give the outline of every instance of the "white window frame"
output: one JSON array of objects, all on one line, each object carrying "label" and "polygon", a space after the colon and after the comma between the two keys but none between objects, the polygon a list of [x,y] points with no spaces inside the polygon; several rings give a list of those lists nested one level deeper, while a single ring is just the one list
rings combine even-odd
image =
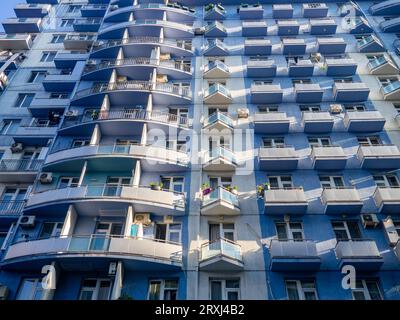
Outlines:
[{"label": "white window frame", "polygon": [[[240,291],[240,279],[210,279],[209,284],[209,297],[211,300],[212,294],[212,287],[211,283],[214,282],[220,282],[221,284],[221,288],[222,292],[221,293],[222,301],[226,301],[228,296],[228,293],[232,292],[236,292],[238,296],[238,300],[242,299],[241,298]],[[226,282],[229,281],[238,281],[239,283],[239,288],[227,288],[226,286]]]},{"label": "white window frame", "polygon": [[[321,175],[319,177],[322,189],[323,188],[334,189],[338,189],[346,187],[345,186],[345,184],[343,176],[336,176]],[[342,186],[340,186],[336,185],[335,179],[340,179],[342,183]],[[324,181],[322,181],[322,179],[327,179]],[[327,185],[324,185],[325,184]]]},{"label": "white window frame", "polygon": [[[30,295],[30,299],[27,300],[41,300],[41,299],[43,296],[43,292],[44,290],[42,286],[42,279],[40,278],[23,278],[21,283],[18,289],[18,294],[17,292],[16,300],[20,300],[19,298],[21,291],[22,288],[26,280],[27,281],[32,281],[34,282],[34,286]],[[34,297],[39,293],[41,293],[40,297],[37,297],[40,299],[34,299]]]},{"label": "white window frame", "polygon": [[[174,186],[178,186],[178,185],[182,187],[182,193],[184,190],[185,182],[185,178],[182,176],[161,176],[161,180],[169,180],[169,186],[170,186],[168,190],[174,192]],[[176,179],[182,179],[182,181],[176,181]]]},{"label": "white window frame", "polygon": [[81,300],[82,293],[85,288],[90,289],[94,288],[92,289],[94,290],[86,290],[89,291],[93,291],[92,299],[90,300],[94,301],[98,300],[98,297],[100,285],[101,281],[107,281],[110,283],[110,287],[109,294],[107,300],[109,300],[111,295],[113,283],[111,280],[112,279],[104,278],[88,278],[83,280],[83,281],[90,280],[96,280],[96,286],[94,287],[85,287],[82,285],[79,292],[79,299],[77,300]]},{"label": "white window frame", "polygon": [[[278,237],[278,232],[277,228],[278,224],[281,225],[285,225],[287,239],[280,239],[283,240],[290,240],[303,241],[305,240],[303,223],[300,221],[287,221],[289,222],[281,221],[276,221],[275,224],[276,231]],[[301,240],[299,239],[294,239],[293,233],[297,232],[295,233],[301,233]],[[300,228],[296,228],[292,226],[293,223],[300,224]]]},{"label": "white window frame", "polygon": [[308,281],[306,280],[297,280],[287,279],[289,280],[285,280],[285,284],[288,300],[289,298],[287,282],[294,282],[296,283],[296,287],[299,298],[299,300],[306,300],[305,297],[305,293],[308,292],[313,292],[315,296],[316,300],[318,300],[318,294],[315,280],[312,280],[314,287],[312,288],[303,288],[302,283],[304,281]]},{"label": "white window frame", "polygon": [[381,291],[379,285],[378,281],[374,280],[373,280],[360,279],[356,281],[361,281],[362,287],[363,288],[360,288],[352,289],[352,294],[353,300],[355,300],[354,293],[355,292],[362,292],[365,298],[365,300],[372,300],[371,297],[369,290],[366,283],[368,281],[373,281],[376,283],[381,300],[383,300],[383,296]]},{"label": "white window frame", "polygon": [[41,226],[39,234],[39,238],[43,239],[47,239],[44,237],[40,237],[40,236],[42,233],[45,225],[47,224],[51,224],[52,226],[52,231],[49,237],[51,238],[54,237],[59,237],[61,233],[63,226],[64,223],[62,222],[57,222],[45,221]]},{"label": "white window frame", "polygon": [[63,188],[66,188],[77,187],[79,184],[80,177],[72,177],[66,176],[62,176],[58,178],[57,189],[60,189],[60,187],[62,180],[68,180],[67,186]]},{"label": "white window frame", "polygon": [[[272,137],[268,136],[269,137],[262,137],[263,147],[266,148],[273,148],[284,147],[285,145],[285,139],[283,136],[275,137],[276,136]],[[269,143],[266,143],[266,141],[269,141]],[[282,142],[278,141],[281,140],[282,140]],[[270,144],[270,146],[267,145]]]},{"label": "white window frame", "polygon": [[[178,297],[179,284],[179,280],[175,279],[150,279],[148,287],[147,300],[150,300],[151,286],[152,283],[155,283],[160,282],[160,286],[159,299],[160,301],[164,300],[165,296],[165,291],[168,290],[176,290],[176,297]],[[171,281],[173,280],[177,282],[177,284],[176,288],[168,287],[166,287],[166,281]]]},{"label": "white window frame", "polygon": [[[330,137],[319,137],[311,136],[309,137],[308,138],[308,142],[311,148],[312,147],[320,147],[333,145],[332,144]],[[323,141],[327,141],[329,143],[327,144],[323,143]],[[311,142],[310,140],[316,140],[315,142]]]},{"label": "white window frame", "polygon": [[[380,175],[373,175],[373,179],[375,183],[378,187],[396,187],[400,186],[400,184],[399,180],[397,176],[393,174],[382,174]],[[388,177],[394,177],[397,183],[397,186],[390,183]]]},{"label": "white window frame", "polygon": [[53,62],[55,57],[57,53],[57,51],[44,51],[43,50],[42,55],[40,59],[40,62],[44,63],[48,63]]},{"label": "white window frame", "polygon": [[[366,146],[373,146],[382,145],[382,142],[379,136],[375,135],[371,136],[357,136],[357,140],[359,144],[359,145]],[[377,143],[373,142],[373,140],[376,140]]]},{"label": "white window frame", "polygon": [[[273,189],[282,189],[293,188],[294,186],[292,177],[289,175],[270,175],[272,176],[268,176],[268,180],[271,186],[271,181],[270,183],[271,178],[277,180],[278,186],[279,187]],[[289,179],[288,181],[282,181],[282,178],[290,178],[290,186],[284,186],[289,183]]]}]

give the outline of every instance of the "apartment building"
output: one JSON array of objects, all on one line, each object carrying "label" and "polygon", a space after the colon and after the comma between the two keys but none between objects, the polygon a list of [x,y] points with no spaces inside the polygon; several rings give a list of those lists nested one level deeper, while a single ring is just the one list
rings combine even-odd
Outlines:
[{"label": "apartment building", "polygon": [[[15,17],[3,21],[5,34],[0,35],[0,300],[111,300],[116,299],[155,300],[223,300],[400,299],[400,172],[400,17],[400,0],[335,2],[277,1],[243,3],[236,1],[215,2],[184,0],[179,2],[152,0],[29,0],[15,7]],[[355,269],[355,285],[348,289],[342,285],[346,265]]]}]

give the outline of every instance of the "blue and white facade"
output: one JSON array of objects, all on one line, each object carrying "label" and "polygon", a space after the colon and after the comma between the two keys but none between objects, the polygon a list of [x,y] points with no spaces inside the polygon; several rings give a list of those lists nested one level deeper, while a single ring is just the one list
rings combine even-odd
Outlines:
[{"label": "blue and white facade", "polygon": [[[2,122],[0,142],[0,298],[12,300],[81,300],[136,299],[182,300],[389,299],[400,299],[400,149],[400,55],[400,0],[312,3],[305,1],[244,4],[237,1],[214,3],[191,1],[174,2],[130,0],[29,0],[15,8],[16,17],[4,20],[5,34],[0,35],[0,117]],[[355,286],[347,290],[341,285],[347,265],[355,268]],[[48,285],[42,286],[42,279],[49,270]]]}]

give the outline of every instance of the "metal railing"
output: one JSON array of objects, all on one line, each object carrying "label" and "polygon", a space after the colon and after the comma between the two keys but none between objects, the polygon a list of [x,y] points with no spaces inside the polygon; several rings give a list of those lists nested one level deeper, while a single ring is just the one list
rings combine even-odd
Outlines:
[{"label": "metal railing", "polygon": [[233,121],[230,117],[223,113],[219,112],[216,112],[212,114],[204,121],[204,127],[208,126],[217,122],[220,121],[227,125],[227,126],[232,127],[234,126],[234,122]]},{"label": "metal railing", "polygon": [[205,97],[211,96],[213,94],[217,92],[219,92],[223,94],[228,97],[231,97],[231,93],[230,92],[226,87],[219,83],[216,83],[211,86],[210,86],[206,92]]},{"label": "metal railing", "polygon": [[42,160],[19,159],[18,159],[8,159],[4,160],[0,160],[0,171],[13,172],[33,172],[38,171],[41,167],[44,161]]},{"label": "metal railing", "polygon": [[23,211],[26,201],[24,200],[9,200],[11,201],[5,200],[0,200],[0,216],[5,215],[21,215]]},{"label": "metal railing", "polygon": [[213,190],[208,194],[204,196],[203,197],[203,205],[207,205],[213,202],[218,200],[222,200],[237,207],[239,206],[239,205],[238,195],[233,193],[224,187],[223,186],[219,186],[214,190]]},{"label": "metal railing", "polygon": [[211,160],[222,158],[234,164],[236,164],[237,163],[236,158],[233,152],[234,151],[229,150],[224,147],[219,146],[214,148],[209,152],[209,156]]},{"label": "metal railing", "polygon": [[400,89],[400,80],[399,80],[392,82],[389,84],[383,87],[383,92],[386,94],[390,93],[399,89]]},{"label": "metal railing", "polygon": [[214,257],[222,255],[242,262],[241,246],[233,241],[223,238],[219,238],[215,240],[201,245],[200,252],[200,261],[206,260]]},{"label": "metal railing", "polygon": [[375,58],[368,63],[369,67],[372,69],[376,68],[383,65],[387,63],[388,61],[385,56],[382,55],[382,56]]},{"label": "metal railing", "polygon": [[315,258],[319,256],[316,249],[316,244],[313,240],[303,239],[272,239],[270,242],[269,250],[272,258]]}]

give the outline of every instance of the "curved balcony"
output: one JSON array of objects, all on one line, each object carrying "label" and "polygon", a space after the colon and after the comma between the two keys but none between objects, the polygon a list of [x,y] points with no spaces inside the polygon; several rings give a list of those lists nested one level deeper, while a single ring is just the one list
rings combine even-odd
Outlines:
[{"label": "curved balcony", "polygon": [[135,18],[140,19],[149,19],[162,18],[165,11],[168,20],[175,21],[192,21],[195,19],[194,10],[190,8],[184,6],[180,6],[172,3],[167,5],[159,3],[144,3],[137,5],[113,8],[113,5],[105,16],[104,19],[105,22],[122,22],[128,20],[131,12],[135,13],[134,14]]},{"label": "curved balcony", "polygon": [[104,58],[117,56],[119,49],[123,48],[125,56],[135,56],[141,55],[150,56],[155,46],[161,46],[161,53],[169,53],[178,56],[193,56],[193,52],[191,44],[180,40],[168,39],[161,38],[158,36],[151,37],[147,35],[142,37],[133,37],[126,39],[115,39],[98,41],[92,46],[91,58]]},{"label": "curved balcony", "polygon": [[214,190],[209,189],[203,190],[202,208],[201,211],[203,215],[235,215],[240,214],[240,209],[239,204],[238,195],[233,193],[227,189],[220,186]]},{"label": "curved balcony", "polygon": [[199,268],[204,271],[239,271],[243,269],[244,265],[241,252],[241,246],[231,240],[220,238],[206,243],[201,246],[200,251]]},{"label": "curved balcony", "polygon": [[102,102],[105,94],[109,95],[111,105],[124,105],[128,101],[134,101],[139,104],[143,104],[147,103],[149,93],[153,93],[153,104],[183,104],[189,102],[191,99],[191,89],[186,87],[181,87],[172,83],[156,83],[149,81],[135,81],[128,81],[108,83],[96,83],[90,88],[77,91],[71,103],[73,105],[100,105]]},{"label": "curved balcony", "polygon": [[105,145],[101,144],[99,145],[92,145],[75,148],[70,148],[52,153],[47,156],[46,161],[44,165],[47,170],[56,170],[65,165],[65,162],[74,162],[69,164],[71,166],[75,163],[78,169],[83,163],[84,159],[100,158],[104,159],[103,166],[107,166],[108,162],[104,158],[111,158],[112,163],[109,163],[110,169],[115,168],[119,162],[122,167],[127,162],[123,159],[139,159],[143,160],[143,166],[146,163],[155,169],[163,171],[185,170],[189,165],[189,155],[185,152],[175,150],[171,150],[161,146],[153,145]]},{"label": "curved balcony", "polygon": [[162,28],[166,38],[192,38],[194,35],[193,29],[191,24],[180,23],[171,21],[164,20],[150,19],[145,19],[143,20],[137,20],[119,23],[104,27],[99,30],[98,35],[98,39],[115,39],[122,38],[125,31],[127,28],[130,35],[139,36],[159,36]]},{"label": "curved balcony", "polygon": [[[154,111],[147,111],[142,109],[128,108],[121,110],[115,110],[95,112],[93,115],[86,115],[84,114],[77,117],[69,118],[65,118],[59,130],[66,134],[73,134],[78,135],[84,132],[91,132],[95,124],[99,124],[103,133],[106,134],[112,131],[117,125],[121,132],[129,132],[132,134],[138,134],[142,133],[144,123],[148,123],[148,129],[157,128],[161,127],[166,130],[169,127],[177,127],[183,130],[188,130],[190,125],[188,117],[182,117],[172,114]],[[135,126],[131,126],[134,122]]]},{"label": "curved balcony", "polygon": [[156,214],[181,215],[185,213],[185,194],[179,193],[168,190],[155,190],[146,186],[118,185],[96,184],[90,184],[77,187],[72,187],[57,189],[51,189],[32,193],[27,202],[26,209],[30,210],[47,207],[50,211],[60,207],[61,204],[86,204],[86,206],[82,206],[82,210],[87,210],[92,213],[93,210],[103,208],[109,204],[114,210],[125,209],[130,205],[133,205],[135,212],[152,212]]},{"label": "curved balcony", "polygon": [[57,259],[78,259],[75,261],[83,264],[96,259],[100,258],[124,260],[128,264],[135,261],[135,269],[147,270],[155,267],[159,268],[161,265],[167,269],[180,269],[182,265],[182,245],[178,243],[167,242],[159,240],[122,236],[108,236],[92,234],[93,235],[74,235],[66,237],[55,237],[43,239],[37,239],[15,243],[10,246],[4,258],[4,263],[6,267],[25,265],[24,267],[29,268],[29,262],[45,261]]},{"label": "curved balcony", "polygon": [[83,72],[81,79],[85,81],[91,81],[106,80],[110,79],[113,70],[116,69],[119,76],[124,76],[128,77],[133,74],[137,74],[136,79],[149,79],[155,67],[157,69],[157,73],[166,75],[175,79],[191,79],[191,66],[175,60],[161,60],[142,57],[131,57],[133,58],[108,60],[96,64],[91,62],[87,64]]}]

